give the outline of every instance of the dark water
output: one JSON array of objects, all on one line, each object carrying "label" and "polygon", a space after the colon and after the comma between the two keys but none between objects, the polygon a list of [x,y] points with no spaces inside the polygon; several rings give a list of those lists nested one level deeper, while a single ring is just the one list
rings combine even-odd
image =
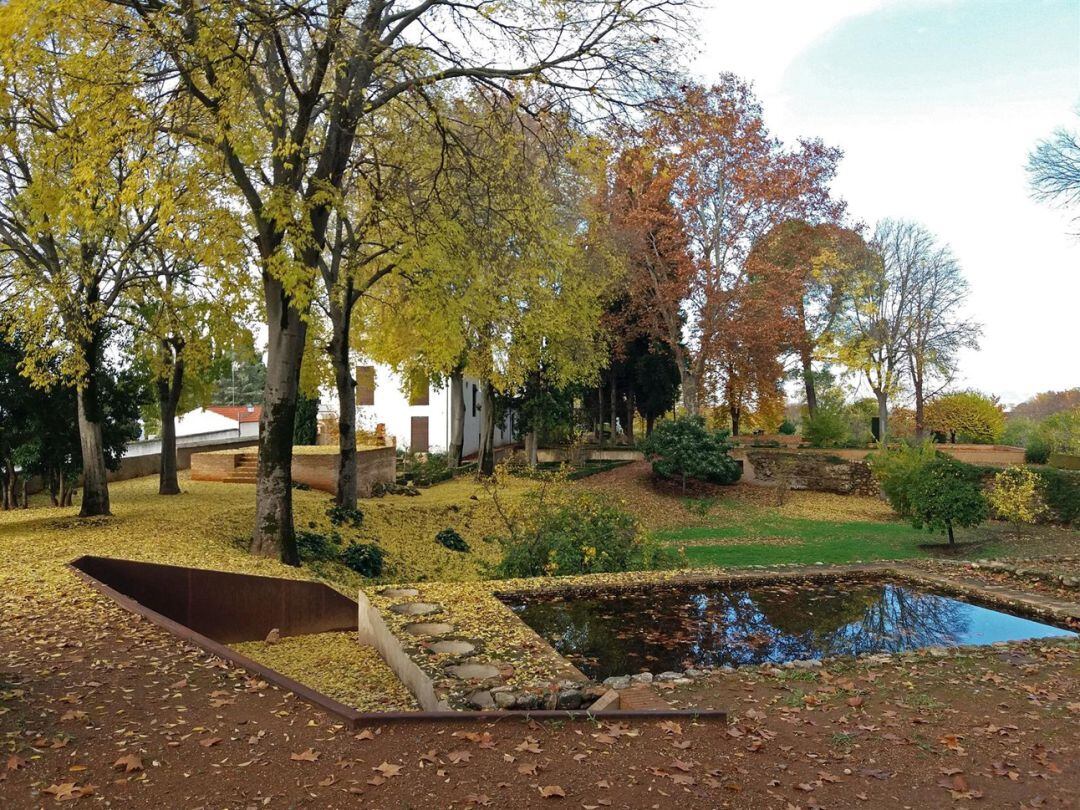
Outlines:
[{"label": "dark water", "polygon": [[522,620],[589,676],[596,679],[648,670],[654,673],[697,667],[752,664],[880,652],[898,652],[927,646],[979,644],[1077,634],[1056,627],[895,583],[840,582],[825,584],[791,584],[748,587],[658,587],[632,592],[598,592],[579,597],[531,596],[505,599]]}]

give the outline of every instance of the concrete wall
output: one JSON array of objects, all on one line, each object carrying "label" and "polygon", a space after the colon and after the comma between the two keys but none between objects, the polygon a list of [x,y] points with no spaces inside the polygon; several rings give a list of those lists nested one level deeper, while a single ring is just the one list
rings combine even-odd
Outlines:
[{"label": "concrete wall", "polygon": [[[236,448],[247,448],[257,446],[258,440],[257,436],[203,442],[177,447],[177,469],[190,469],[191,459],[193,454]],[[160,452],[124,457],[117,471],[108,473],[108,481],[118,481],[158,474],[160,469]]]}]

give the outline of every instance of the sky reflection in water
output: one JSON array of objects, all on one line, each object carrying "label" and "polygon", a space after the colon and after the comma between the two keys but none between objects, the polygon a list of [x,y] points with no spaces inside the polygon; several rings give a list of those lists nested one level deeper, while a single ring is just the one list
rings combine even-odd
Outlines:
[{"label": "sky reflection in water", "polygon": [[896,652],[934,645],[990,644],[999,641],[1075,635],[1067,630],[894,583],[843,582],[749,587],[658,587],[635,592],[598,593],[566,599],[548,596],[506,600],[524,621],[589,676],[597,679],[647,670],[656,673],[693,667],[754,664],[878,652]]}]

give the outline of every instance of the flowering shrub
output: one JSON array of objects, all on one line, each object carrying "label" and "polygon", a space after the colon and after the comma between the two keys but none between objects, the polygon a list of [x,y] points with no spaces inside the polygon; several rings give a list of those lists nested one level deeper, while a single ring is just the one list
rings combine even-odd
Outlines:
[{"label": "flowering shrub", "polygon": [[987,494],[991,508],[997,517],[1013,523],[1018,536],[1024,524],[1034,524],[1048,513],[1044,491],[1045,487],[1041,478],[1033,471],[1021,466],[1013,466],[997,473]]}]

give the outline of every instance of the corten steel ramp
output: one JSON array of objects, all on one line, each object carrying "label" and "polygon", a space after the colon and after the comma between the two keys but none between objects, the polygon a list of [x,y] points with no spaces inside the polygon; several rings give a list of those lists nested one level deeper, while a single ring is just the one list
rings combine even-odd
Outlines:
[{"label": "corten steel ramp", "polygon": [[78,576],[125,609],[143,617],[175,635],[286,690],[336,716],[353,728],[391,721],[481,720],[491,722],[510,717],[546,719],[687,717],[726,722],[726,712],[710,710],[612,710],[597,714],[582,710],[360,712],[233,650],[225,644],[264,639],[274,627],[284,636],[354,630],[358,627],[358,604],[322,583],[226,572],[94,556],[81,556],[69,564]]}]

